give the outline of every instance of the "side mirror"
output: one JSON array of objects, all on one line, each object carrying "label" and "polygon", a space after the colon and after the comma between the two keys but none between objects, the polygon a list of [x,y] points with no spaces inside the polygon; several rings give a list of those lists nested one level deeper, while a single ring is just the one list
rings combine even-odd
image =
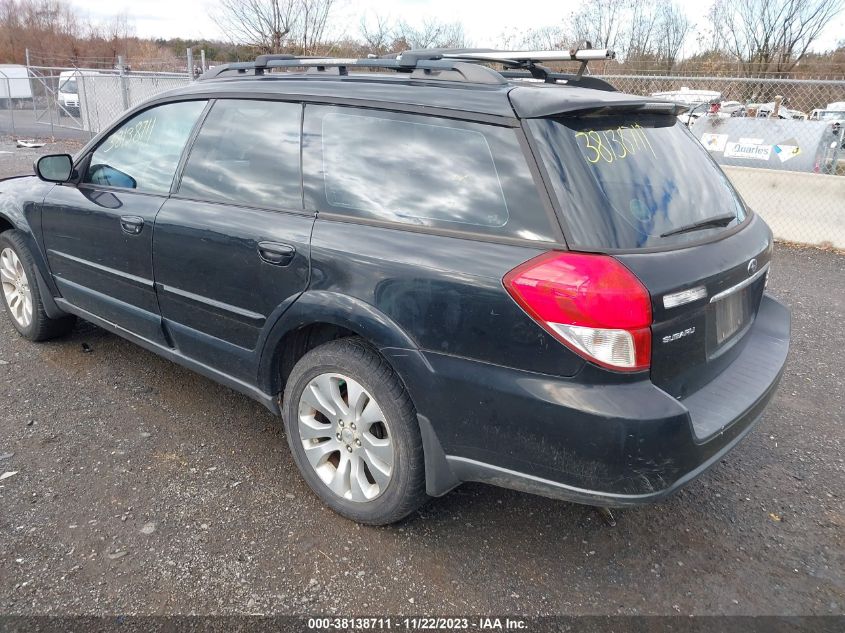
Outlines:
[{"label": "side mirror", "polygon": [[137,180],[126,173],[105,164],[91,165],[88,173],[89,177],[88,181],[94,184],[130,189],[137,189]]},{"label": "side mirror", "polygon": [[73,158],[68,154],[45,155],[38,159],[35,164],[35,173],[41,179],[48,182],[61,183],[67,182],[71,178],[73,171]]}]

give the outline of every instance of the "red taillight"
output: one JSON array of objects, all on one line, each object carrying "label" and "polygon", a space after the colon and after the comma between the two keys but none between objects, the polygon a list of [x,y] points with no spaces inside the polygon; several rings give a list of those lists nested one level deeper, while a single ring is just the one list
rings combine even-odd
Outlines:
[{"label": "red taillight", "polygon": [[646,369],[650,365],[652,313],[649,293],[637,277],[618,261],[608,256],[566,252],[549,252],[527,261],[505,275],[502,283],[514,299],[531,317],[560,341],[589,360],[611,369],[632,371]]}]

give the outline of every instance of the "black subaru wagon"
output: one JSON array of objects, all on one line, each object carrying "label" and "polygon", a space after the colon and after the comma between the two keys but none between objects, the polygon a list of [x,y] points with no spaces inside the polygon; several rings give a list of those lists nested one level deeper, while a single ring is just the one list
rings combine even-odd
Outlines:
[{"label": "black subaru wagon", "polygon": [[391,59],[334,60],[270,56],[214,69],[189,86],[159,96],[126,113],[76,155],[42,156],[35,173],[0,182],[0,276],[6,310],[19,334],[36,342],[66,333],[77,316],[253,397],[283,418],[290,449],[305,481],[326,504],[344,516],[372,525],[393,522],[466,481],[478,481],[592,505],[623,506],[661,499],[713,465],[749,432],[772,396],[788,356],[789,310],[765,293],[772,251],[772,231],[743,202],[714,161],[678,120],[676,104],[620,93],[589,75],[553,73],[539,62],[604,56],[603,50],[553,55],[441,50],[408,52]]}]

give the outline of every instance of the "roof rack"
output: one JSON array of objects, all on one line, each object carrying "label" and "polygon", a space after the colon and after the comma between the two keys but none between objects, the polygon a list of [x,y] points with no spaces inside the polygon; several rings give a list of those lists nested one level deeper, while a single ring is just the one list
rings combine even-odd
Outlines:
[{"label": "roof rack", "polygon": [[233,72],[242,75],[254,70],[254,75],[264,75],[266,70],[306,68],[321,73],[333,68],[337,75],[347,76],[350,68],[367,69],[387,69],[411,74],[412,78],[442,79],[459,80],[475,83],[502,84],[507,82],[500,74],[488,67],[463,61],[443,59],[439,56],[428,58],[395,58],[391,59],[375,58],[350,59],[340,58],[298,57],[287,55],[261,55],[253,62],[243,62],[227,64],[212,68],[198,78],[202,80],[212,79]]},{"label": "roof rack", "polygon": [[[261,55],[252,62],[240,62],[216,66],[200,76],[200,80],[213,79],[229,73],[245,74],[251,70],[255,76],[264,75],[266,70],[304,68],[317,73],[332,71],[341,76],[348,75],[349,69],[387,69],[410,74],[411,78],[453,80],[486,84],[504,84],[511,78],[534,79],[549,83],[576,82],[581,86],[605,90],[616,90],[612,86],[597,78],[584,75],[589,61],[614,59],[615,53],[607,49],[593,49],[589,42],[583,42],[581,48],[564,51],[507,51],[491,49],[417,49],[381,57],[353,58],[301,57],[285,54]],[[540,62],[572,62],[582,62],[576,74],[555,73]],[[485,65],[491,63],[502,65],[506,70],[497,71]]]},{"label": "roof rack", "polygon": [[567,62],[576,61],[581,62],[580,68],[575,75],[565,75],[569,80],[580,80],[584,74],[590,61],[610,60],[615,58],[615,53],[609,49],[594,49],[589,41],[582,41],[578,47],[574,47],[568,51],[549,50],[543,51],[508,51],[488,49],[469,49],[449,51],[444,51],[443,57],[449,59],[461,59],[467,61],[499,63],[507,68],[518,68],[528,70],[535,79],[549,80],[555,73],[540,62]]}]

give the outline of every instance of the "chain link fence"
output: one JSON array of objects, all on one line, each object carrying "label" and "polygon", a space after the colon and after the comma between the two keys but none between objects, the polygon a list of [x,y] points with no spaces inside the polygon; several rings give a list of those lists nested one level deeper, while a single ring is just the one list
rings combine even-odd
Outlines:
[{"label": "chain link fence", "polygon": [[604,75],[605,79],[621,91],[682,102],[691,108],[681,118],[722,167],[747,203],[767,221],[778,239],[802,243],[845,249],[845,80],[805,80],[764,77],[758,78],[690,76]]},{"label": "chain link fence", "polygon": [[[680,117],[720,164],[748,204],[768,221],[778,239],[845,249],[845,80],[801,80],[764,77],[760,78],[615,74],[601,76],[621,91],[635,94],[653,96],[685,103],[691,109]],[[193,77],[186,73],[0,65],[0,132],[19,138],[55,138],[88,140],[126,110],[159,93],[187,85]]]},{"label": "chain link fence", "polygon": [[108,125],[123,112],[162,92],[187,85],[192,77],[186,73],[134,71],[6,65],[0,65],[0,134],[10,135],[19,139],[58,138],[86,141]]},{"label": "chain link fence", "polygon": [[188,75],[173,73],[138,72],[127,73],[114,72],[97,74],[80,74],[77,80],[80,107],[78,112],[80,124],[93,135],[106,127],[123,112],[163,92],[187,85],[191,80]]}]

